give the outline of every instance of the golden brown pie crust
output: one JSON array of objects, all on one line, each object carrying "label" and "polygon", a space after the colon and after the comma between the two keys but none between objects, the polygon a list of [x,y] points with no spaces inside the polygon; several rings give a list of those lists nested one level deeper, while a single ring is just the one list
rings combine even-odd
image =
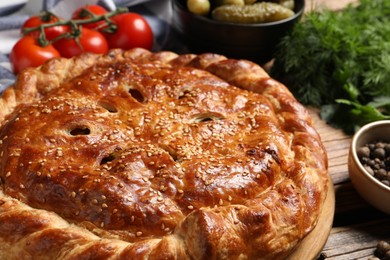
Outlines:
[{"label": "golden brown pie crust", "polygon": [[180,55],[170,52],[152,53],[141,48],[128,51],[113,50],[106,56],[87,54],[75,58],[51,60],[40,68],[23,70],[12,88],[7,89],[0,100],[0,259],[277,259],[286,257],[306,234],[315,226],[325,198],[328,184],[326,151],[307,111],[282,84],[270,78],[261,67],[249,61],[228,59],[216,54]]}]

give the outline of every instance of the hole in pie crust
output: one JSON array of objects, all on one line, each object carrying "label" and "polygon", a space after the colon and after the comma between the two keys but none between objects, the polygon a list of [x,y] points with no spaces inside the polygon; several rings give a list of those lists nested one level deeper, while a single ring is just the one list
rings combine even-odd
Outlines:
[{"label": "hole in pie crust", "polygon": [[89,135],[91,131],[90,130],[88,127],[76,127],[69,131],[70,134],[74,136],[83,135]]},{"label": "hole in pie crust", "polygon": [[205,118],[201,118],[198,122],[202,122],[213,121],[213,118],[209,117],[203,117]]},{"label": "hole in pie crust", "polygon": [[107,163],[112,161],[115,160],[116,156],[113,154],[109,154],[109,155],[103,158],[102,159],[100,163],[100,165],[107,164]]},{"label": "hole in pie crust", "polygon": [[118,111],[116,107],[114,105],[104,101],[99,101],[98,105],[102,107],[108,111],[108,112],[113,113],[117,113]]},{"label": "hole in pie crust", "polygon": [[167,152],[172,159],[173,161],[177,162],[178,160],[178,156],[176,151],[171,147],[167,145],[161,144],[161,146],[160,146],[163,150]]},{"label": "hole in pie crust", "polygon": [[177,162],[178,161],[178,157],[176,153],[177,152],[167,151],[171,157],[173,161]]},{"label": "hole in pie crust", "polygon": [[205,113],[197,114],[193,116],[191,121],[196,123],[212,121],[221,120],[225,118],[220,114],[216,113],[209,112],[211,113]]},{"label": "hole in pie crust", "polygon": [[141,92],[136,89],[131,89],[133,88],[129,89],[129,92],[131,96],[139,102],[142,103],[146,100],[145,99]]},{"label": "hole in pie crust", "polygon": [[121,154],[122,148],[118,146],[119,147],[115,147],[110,153],[108,153],[101,159],[100,164],[101,165],[107,164],[119,157]]},{"label": "hole in pie crust", "polygon": [[184,91],[179,93],[178,99],[182,99],[191,95],[190,92],[190,90],[184,90]]}]

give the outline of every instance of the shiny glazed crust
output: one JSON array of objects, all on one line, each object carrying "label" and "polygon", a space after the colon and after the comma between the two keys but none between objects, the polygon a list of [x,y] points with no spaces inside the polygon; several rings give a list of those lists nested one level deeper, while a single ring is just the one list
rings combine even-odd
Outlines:
[{"label": "shiny glazed crust", "polygon": [[0,259],[278,259],[286,257],[306,234],[312,230],[316,223],[324,202],[328,185],[326,152],[307,111],[282,84],[270,78],[261,67],[249,61],[228,59],[216,54],[180,55],[170,52],[151,53],[141,48],[128,51],[114,50],[104,56],[87,54],[71,59],[52,60],[39,68],[25,70],[19,76],[14,86],[5,91],[0,101],[0,185]]}]

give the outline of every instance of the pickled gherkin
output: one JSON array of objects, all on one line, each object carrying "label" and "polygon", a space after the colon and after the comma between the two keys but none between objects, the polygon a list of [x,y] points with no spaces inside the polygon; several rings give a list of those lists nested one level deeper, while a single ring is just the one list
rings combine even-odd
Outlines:
[{"label": "pickled gherkin", "polygon": [[212,18],[216,20],[221,21],[239,23],[259,23],[272,22],[281,20],[285,19],[294,15],[294,12],[290,9],[275,3],[267,2],[261,2],[250,5],[239,6],[233,5],[228,5],[220,6],[216,8],[212,11]]}]

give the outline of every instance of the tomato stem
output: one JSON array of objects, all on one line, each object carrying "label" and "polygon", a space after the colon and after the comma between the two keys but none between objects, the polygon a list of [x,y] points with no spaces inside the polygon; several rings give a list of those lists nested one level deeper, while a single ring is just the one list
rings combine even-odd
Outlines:
[{"label": "tomato stem", "polygon": [[45,47],[50,44],[50,41],[48,41],[44,32],[44,30],[45,29],[41,28],[40,33],[38,39],[38,44],[43,47]]},{"label": "tomato stem", "polygon": [[59,20],[60,20],[58,16],[53,13],[49,11],[46,11],[40,14],[41,21],[45,22],[49,22],[52,21],[53,18]]},{"label": "tomato stem", "polygon": [[[39,39],[38,44],[43,47],[48,45],[53,42],[65,37],[76,38],[76,39],[80,36],[81,32],[81,26],[85,24],[93,23],[101,21],[105,21],[105,24],[100,25],[99,28],[107,27],[107,30],[103,30],[106,32],[111,33],[115,32],[116,28],[115,24],[109,19],[114,16],[119,14],[128,12],[128,8],[119,8],[114,11],[110,12],[100,15],[96,15],[91,13],[91,18],[87,19],[73,19],[65,21],[66,20],[60,20],[57,22],[52,23],[42,24],[38,26],[29,28],[24,28],[22,32],[24,36],[34,31],[40,31]],[[61,35],[50,41],[47,40],[44,29],[57,26],[63,26],[63,25],[71,27],[71,32],[65,34],[65,36]],[[50,19],[50,17],[58,17],[50,12],[44,12],[41,17],[46,17],[46,19]],[[85,9],[85,11],[89,11]]]},{"label": "tomato stem", "polygon": [[81,35],[82,28],[81,26],[79,30],[78,28],[78,34],[75,38],[75,41],[76,43],[83,52],[84,50],[84,49],[81,43],[80,42],[79,36]]}]

